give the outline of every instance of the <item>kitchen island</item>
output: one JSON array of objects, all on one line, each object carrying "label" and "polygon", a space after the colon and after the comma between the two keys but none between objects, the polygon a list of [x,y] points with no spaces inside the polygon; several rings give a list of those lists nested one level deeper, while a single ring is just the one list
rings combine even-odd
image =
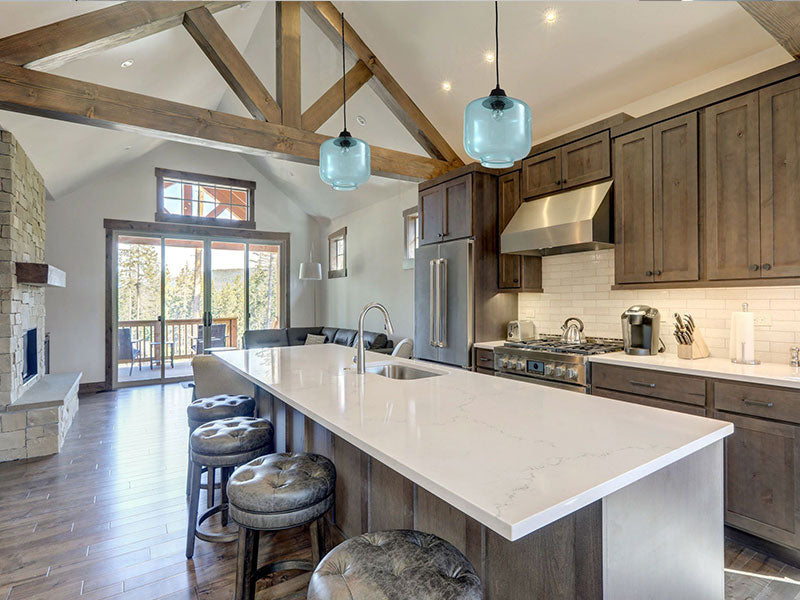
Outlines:
[{"label": "kitchen island", "polygon": [[367,531],[412,527],[439,535],[463,551],[483,578],[486,600],[521,598],[723,599],[723,532],[722,439],[734,430],[728,423],[434,365],[367,353],[369,364],[399,364],[427,370],[437,376],[413,380],[394,380],[375,373],[356,375],[352,370],[353,348],[327,344],[224,352],[216,357],[258,386],[259,413],[275,423],[278,450],[315,451],[330,457],[337,467],[336,503],[332,526],[334,541]]}]

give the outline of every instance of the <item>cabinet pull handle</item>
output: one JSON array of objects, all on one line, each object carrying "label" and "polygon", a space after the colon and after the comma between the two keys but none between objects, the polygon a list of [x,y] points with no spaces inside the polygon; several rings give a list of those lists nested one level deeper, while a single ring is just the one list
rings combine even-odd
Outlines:
[{"label": "cabinet pull handle", "polygon": [[645,275],[649,277],[649,276],[653,276],[653,271],[649,270],[648,269],[645,273]]},{"label": "cabinet pull handle", "polygon": [[493,362],[493,359],[491,358],[485,357],[481,357],[480,360],[482,362]]},{"label": "cabinet pull handle", "polygon": [[744,404],[749,405],[763,407],[768,408],[772,408],[775,404],[771,401],[763,401],[753,400],[746,398],[742,400]]},{"label": "cabinet pull handle", "polygon": [[633,385],[642,387],[655,388],[655,384],[653,383],[644,382],[632,380],[628,382]]},{"label": "cabinet pull handle", "polygon": [[752,264],[750,267],[750,270],[756,272],[754,271],[758,271],[760,267],[756,264]]},{"label": "cabinet pull handle", "polygon": [[767,263],[766,263],[762,265],[762,269],[766,271],[770,270],[771,268],[771,264]]},{"label": "cabinet pull handle", "polygon": [[661,270],[657,270],[653,273],[657,276],[659,276],[663,273],[662,272]]},{"label": "cabinet pull handle", "polygon": [[519,281],[519,280],[515,278],[514,280],[513,278],[513,283],[518,283]]}]

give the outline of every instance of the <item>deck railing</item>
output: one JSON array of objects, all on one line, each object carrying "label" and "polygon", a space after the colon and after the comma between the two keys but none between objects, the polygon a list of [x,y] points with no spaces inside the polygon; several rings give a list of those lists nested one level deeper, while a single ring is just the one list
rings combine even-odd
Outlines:
[{"label": "deck railing", "polygon": [[[134,342],[134,347],[140,350],[143,361],[161,358],[161,344],[151,342],[161,342],[161,323],[157,320],[129,320],[118,322],[118,328],[131,328],[131,338]],[[174,343],[174,359],[189,358],[197,354],[197,345],[199,334],[199,328],[202,324],[202,319],[176,319],[166,321],[166,341]],[[238,318],[234,317],[214,318],[212,324],[225,324],[225,346],[236,347],[238,343]],[[120,363],[129,363],[129,360],[121,360]]]}]

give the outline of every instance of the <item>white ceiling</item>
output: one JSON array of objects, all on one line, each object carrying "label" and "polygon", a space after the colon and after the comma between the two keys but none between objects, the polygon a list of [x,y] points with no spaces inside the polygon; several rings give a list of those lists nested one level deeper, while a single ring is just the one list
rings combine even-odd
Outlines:
[{"label": "white ceiling", "polygon": [[[598,2],[501,2],[501,85],[508,93],[531,104],[534,116],[534,139],[540,140],[682,83],[728,67],[733,78],[748,76],[753,63],[743,60],[771,49],[769,66],[790,58],[735,2]],[[349,21],[453,147],[466,160],[461,143],[463,108],[470,99],[487,94],[494,85],[493,65],[483,62],[483,53],[493,47],[493,10],[491,2],[336,2]],[[186,103],[248,115],[184,29],[177,28],[64,65],[54,73]],[[151,150],[160,140],[0,111],[0,124],[15,133],[44,176],[48,188],[56,199],[99,175]],[[395,194],[410,184],[375,177],[354,193],[333,193],[319,180],[316,167],[247,155],[246,159],[312,215],[329,220]],[[217,19],[271,91],[275,89],[274,2],[251,2],[246,9],[234,8],[216,14]],[[348,102],[349,131],[374,145],[423,154],[419,146],[366,85]],[[304,14],[302,18],[302,101],[304,109],[339,78],[341,54]],[[108,2],[0,2],[0,37],[112,4]],[[341,128],[341,111],[320,128],[321,133],[336,135]],[[560,17],[555,25],[544,24],[543,12],[554,7]],[[440,89],[443,79],[453,83],[449,94]],[[120,63],[131,57],[135,66],[121,70]],[[366,117],[366,127],[356,125],[355,115]]]}]

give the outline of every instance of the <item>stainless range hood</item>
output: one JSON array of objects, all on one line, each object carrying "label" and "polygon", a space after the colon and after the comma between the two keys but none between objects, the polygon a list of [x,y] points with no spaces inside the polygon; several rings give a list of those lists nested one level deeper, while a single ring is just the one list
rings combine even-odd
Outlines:
[{"label": "stainless range hood", "polygon": [[609,181],[523,203],[501,235],[501,253],[508,253],[540,256],[609,248],[613,247],[611,208],[612,199],[611,192],[613,181]]}]

